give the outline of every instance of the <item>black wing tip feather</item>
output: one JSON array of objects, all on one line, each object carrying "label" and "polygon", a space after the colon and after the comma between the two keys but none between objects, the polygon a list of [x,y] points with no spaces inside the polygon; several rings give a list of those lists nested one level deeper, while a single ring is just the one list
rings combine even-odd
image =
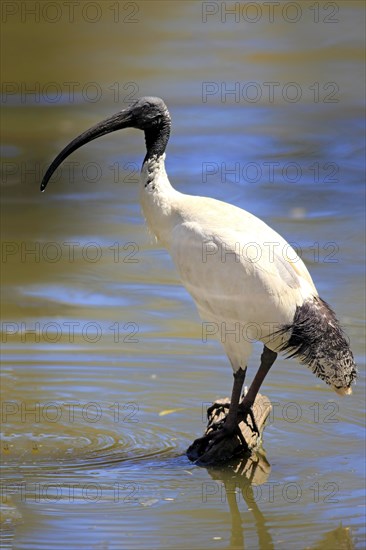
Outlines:
[{"label": "black wing tip feather", "polygon": [[284,326],[276,332],[276,336],[290,335],[279,347],[278,351],[285,353],[286,358],[298,358],[300,362],[310,367],[315,374],[338,391],[349,389],[352,383],[357,377],[357,371],[352,352],[349,346],[349,340],[342,328],[333,310],[322,298],[315,296],[296,308],[293,323]]}]

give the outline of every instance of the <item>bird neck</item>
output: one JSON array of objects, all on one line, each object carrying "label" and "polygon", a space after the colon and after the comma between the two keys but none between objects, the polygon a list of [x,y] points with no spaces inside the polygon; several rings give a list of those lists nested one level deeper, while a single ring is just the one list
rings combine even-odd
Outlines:
[{"label": "bird neck", "polygon": [[157,124],[152,127],[145,130],[146,153],[141,170],[143,187],[147,194],[157,196],[168,192],[172,189],[165,170],[165,152],[170,134],[171,120],[168,110],[162,110]]},{"label": "bird neck", "polygon": [[169,249],[173,226],[177,223],[175,207],[180,193],[173,188],[170,183],[165,170],[165,153],[160,156],[152,156],[145,160],[141,171],[140,200],[144,217],[150,230],[161,244]]},{"label": "bird neck", "polygon": [[158,158],[162,156],[165,152],[168,141],[169,140],[171,123],[169,113],[167,112],[162,114],[159,124],[151,128],[145,130],[145,140],[147,153],[144,159],[144,164],[150,159],[154,158],[154,157]]},{"label": "bird neck", "polygon": [[173,189],[169,181],[165,168],[165,153],[158,155],[152,155],[145,158],[141,171],[141,178],[142,192],[147,195],[156,196],[168,193]]},{"label": "bird neck", "polygon": [[174,218],[174,209],[175,197],[180,194],[172,188],[165,170],[165,151],[169,138],[171,125],[169,112],[167,110],[161,112],[160,122],[151,128],[145,130],[145,139],[147,152],[143,164],[141,172],[141,178],[140,197],[143,213],[149,228],[163,246],[169,247],[172,230],[172,225]]}]

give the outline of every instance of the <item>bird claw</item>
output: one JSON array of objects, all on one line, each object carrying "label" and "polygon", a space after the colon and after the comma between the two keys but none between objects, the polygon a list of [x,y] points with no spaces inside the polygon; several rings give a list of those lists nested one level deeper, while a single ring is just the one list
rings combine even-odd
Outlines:
[{"label": "bird claw", "polygon": [[[254,415],[252,408],[252,406],[244,406],[246,407],[241,407],[239,410],[238,419],[239,417],[239,422],[244,421],[247,426],[251,429],[252,433],[256,433],[259,438],[260,434]],[[248,424],[247,420],[248,416],[250,417],[252,425]]]},{"label": "bird claw", "polygon": [[194,441],[187,451],[189,459],[201,465],[212,465],[226,462],[235,456],[244,452],[248,451],[248,446],[244,438],[238,425],[231,427],[225,425],[225,420],[208,427],[208,432],[202,437]]},{"label": "bird claw", "polygon": [[231,417],[227,424],[227,410],[230,406],[230,403],[225,403],[216,402],[207,409],[208,420],[209,420],[206,430],[205,435],[195,440],[187,450],[187,457],[197,464],[205,466],[219,464],[227,461],[234,457],[248,452],[249,448],[242,431],[239,423],[244,422],[251,432],[259,437],[259,431],[253,413],[252,408],[246,405],[239,408],[236,424]]},{"label": "bird claw", "polygon": [[[252,406],[246,406],[244,407],[240,407],[239,411],[238,420],[239,418],[238,425],[242,420],[250,428],[252,432],[257,434],[259,436],[260,434],[254,415],[252,408]],[[208,427],[211,427],[215,430],[219,429],[223,423],[223,421],[216,423],[213,420],[214,416],[219,414],[230,407],[230,403],[224,403],[214,402],[207,410],[207,417],[210,421]],[[248,424],[247,417],[249,416],[252,424]]]},{"label": "bird claw", "polygon": [[222,426],[218,425],[209,433],[204,437],[206,437],[208,442],[208,446],[206,450],[207,451],[211,450],[216,444],[224,439],[232,436],[233,435],[233,431],[229,430],[224,424]]},{"label": "bird claw", "polygon": [[216,414],[220,414],[220,412],[223,412],[223,409],[229,409],[230,405],[230,403],[224,403],[214,402],[207,410],[207,418],[210,420],[213,415],[214,411],[218,411],[214,413]]}]

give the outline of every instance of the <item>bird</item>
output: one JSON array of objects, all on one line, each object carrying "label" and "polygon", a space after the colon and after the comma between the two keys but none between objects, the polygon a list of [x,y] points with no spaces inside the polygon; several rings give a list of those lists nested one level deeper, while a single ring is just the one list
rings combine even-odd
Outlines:
[{"label": "bird", "polygon": [[[340,395],[350,395],[357,376],[357,370],[348,340],[333,310],[319,295],[308,270],[293,248],[278,233],[257,217],[234,205],[208,197],[190,195],[179,192],[170,184],[165,167],[166,150],[171,130],[171,118],[167,107],[162,99],[155,97],[141,97],[124,109],[98,123],[75,138],[56,156],[44,175],[41,185],[43,191],[55,170],[68,156],[82,146],[102,136],[123,129],[132,128],[144,131],[146,150],[140,176],[140,201],[146,223],[158,242],[170,253],[182,283],[191,295],[197,307],[199,315],[211,332],[215,332],[223,346],[232,368],[234,381],[227,415],[220,428],[207,437],[208,449],[229,437],[240,436],[239,423],[250,415],[253,427],[257,431],[252,410],[258,391],[279,353],[298,360]],[[264,344],[259,367],[243,399],[241,400],[253,339]]]}]

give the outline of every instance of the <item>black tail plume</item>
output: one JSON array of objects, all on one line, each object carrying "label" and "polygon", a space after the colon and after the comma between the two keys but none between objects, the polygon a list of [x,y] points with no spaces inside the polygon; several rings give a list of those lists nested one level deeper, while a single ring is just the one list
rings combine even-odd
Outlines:
[{"label": "black tail plume", "polygon": [[287,357],[297,357],[301,363],[305,364],[311,368],[314,374],[331,386],[338,394],[345,395],[352,393],[351,385],[357,376],[357,372],[352,353],[350,349],[348,340],[339,323],[334,312],[326,302],[319,297],[315,297],[306,301],[296,309],[293,323],[284,326],[279,332],[284,335],[290,333],[289,339],[278,350],[287,353]]}]

